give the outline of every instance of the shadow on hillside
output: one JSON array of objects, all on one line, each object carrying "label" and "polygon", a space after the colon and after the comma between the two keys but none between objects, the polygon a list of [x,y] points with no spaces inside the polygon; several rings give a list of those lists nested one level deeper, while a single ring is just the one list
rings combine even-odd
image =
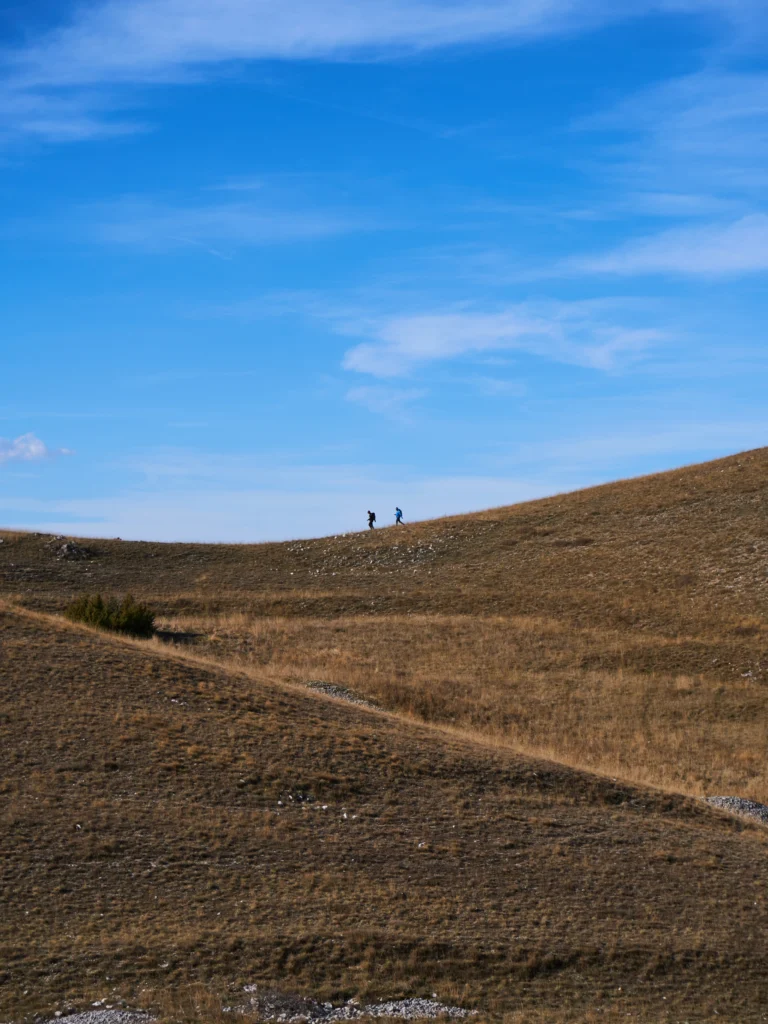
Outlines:
[{"label": "shadow on hillside", "polygon": [[177,645],[189,645],[193,644],[204,635],[203,633],[172,630],[164,630],[156,630],[155,635],[158,639],[166,643]]}]

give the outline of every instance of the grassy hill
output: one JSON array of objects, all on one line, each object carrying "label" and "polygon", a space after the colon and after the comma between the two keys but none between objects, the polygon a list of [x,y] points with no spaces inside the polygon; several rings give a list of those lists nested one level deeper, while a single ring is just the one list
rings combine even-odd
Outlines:
[{"label": "grassy hill", "polygon": [[768,448],[710,463],[478,514],[317,540],[265,545],[171,545],[109,541],[83,541],[91,557],[83,560],[56,557],[63,542],[29,534],[9,536],[0,548],[0,594],[29,607],[56,613],[83,589],[133,594],[149,601],[160,613],[162,626],[219,663],[243,666],[275,680],[323,679],[356,688],[389,708],[583,767],[693,794],[731,792],[768,802],[768,702]]},{"label": "grassy hill", "polygon": [[197,664],[183,656],[7,608],[0,615],[3,666],[2,923],[0,927],[0,1013],[16,1015],[116,995],[179,1016],[219,1019],[212,1009],[252,982],[329,998],[431,994],[483,1010],[480,1020],[647,1020],[763,1019],[768,869],[765,831],[724,817],[700,804],[444,735],[437,730],[308,692]]},{"label": "grassy hill", "polygon": [[[118,993],[177,1018],[216,1019],[246,982],[323,997],[429,995],[481,1009],[479,1020],[758,1021],[765,1017],[767,831],[726,817],[689,798],[702,793],[734,793],[768,801],[768,646],[766,639],[768,449],[716,462],[481,514],[318,540],[266,545],[180,545],[56,539],[32,534],[0,534],[0,886],[0,1020]],[[108,636],[61,620],[66,602],[81,592],[132,593],[158,610],[162,638],[143,642]],[[339,702],[304,687],[312,679],[349,686],[381,705],[378,711]]]}]

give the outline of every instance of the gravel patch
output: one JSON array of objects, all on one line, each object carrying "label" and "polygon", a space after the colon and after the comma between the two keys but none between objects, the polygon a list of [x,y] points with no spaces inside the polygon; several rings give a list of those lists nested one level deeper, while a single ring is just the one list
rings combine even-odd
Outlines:
[{"label": "gravel patch", "polygon": [[[297,996],[287,996],[275,993],[252,995],[248,1005],[236,1008],[228,1007],[224,1010],[239,1015],[257,1013],[260,1020],[286,1024],[307,1024],[314,1021],[333,1022],[350,1021],[365,1017],[380,1018],[397,1018],[405,1020],[420,1020],[444,1017],[460,1019],[476,1015],[477,1011],[443,1004],[433,999],[415,998],[363,1005],[351,1000],[340,1007]],[[42,1024],[153,1024],[155,1019],[145,1012],[116,1008],[102,1008],[66,1015],[60,1015],[42,1022]],[[255,993],[255,986],[246,986],[245,992]]]},{"label": "gravel patch", "polygon": [[61,1015],[50,1019],[42,1024],[151,1024],[155,1019],[149,1015],[142,1012],[116,1008],[103,1008],[67,1015]]},{"label": "gravel patch", "polygon": [[[326,1019],[333,1020],[348,1020],[363,1016],[399,1018],[409,1020],[433,1018],[444,1016],[455,1018],[465,1018],[476,1012],[453,1006],[443,1004],[437,1001],[428,999],[413,998],[386,1002],[359,1007],[341,1007],[331,1012]],[[353,1015],[349,1010],[356,1010]]]},{"label": "gravel patch", "polygon": [[[440,1003],[434,999],[414,998],[364,1005],[352,1000],[341,1006],[334,1007],[331,1003],[321,1003],[311,999],[269,993],[259,996],[252,996],[251,1009],[256,1011],[262,1020],[279,1022],[277,1024],[303,1024],[314,1021],[330,1022],[355,1020],[361,1018],[397,1018],[407,1020],[419,1020],[446,1017],[457,1019],[470,1017],[478,1012]],[[245,991],[253,991],[253,987],[248,986]]]},{"label": "gravel patch", "polygon": [[353,704],[372,709],[379,709],[378,705],[356,694],[352,691],[342,686],[322,681],[310,680],[305,683],[307,688]]},{"label": "gravel patch", "polygon": [[758,821],[762,824],[768,825],[768,805],[755,802],[742,798],[731,796],[713,796],[704,798],[705,802],[732,814]]}]

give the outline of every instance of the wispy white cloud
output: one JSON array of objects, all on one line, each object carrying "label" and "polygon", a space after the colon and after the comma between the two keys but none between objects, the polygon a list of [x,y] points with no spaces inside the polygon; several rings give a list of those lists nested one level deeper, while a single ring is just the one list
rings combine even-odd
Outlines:
[{"label": "wispy white cloud", "polygon": [[11,526],[30,527],[48,532],[165,541],[216,541],[249,542],[320,536],[366,529],[366,509],[377,511],[380,525],[385,525],[396,504],[403,508],[410,520],[474,511],[542,496],[566,489],[568,476],[466,474],[415,476],[407,471],[364,466],[351,468],[341,477],[326,468],[323,479],[303,477],[300,485],[229,488],[211,485],[174,490],[145,488],[115,496],[49,501],[0,497],[0,511]]},{"label": "wispy white cloud", "polygon": [[694,194],[709,201],[761,196],[768,182],[768,137],[765,126],[768,115],[768,74],[707,69],[694,74],[657,83],[626,98],[611,109],[584,119],[573,127],[577,130],[599,132],[604,138],[600,161],[591,167],[598,175],[618,178],[639,191],[673,196]]},{"label": "wispy white cloud", "polygon": [[669,424],[665,429],[660,430],[650,423],[639,422],[629,429],[625,426],[609,433],[584,434],[511,446],[508,454],[488,460],[498,467],[504,467],[547,464],[553,471],[561,466],[610,468],[614,462],[649,456],[680,456],[690,461],[700,458],[712,458],[734,452],[763,446],[768,438],[768,419],[744,420],[703,420]]},{"label": "wispy white cloud", "polygon": [[371,465],[295,465],[267,471],[258,459],[238,458],[223,453],[200,456],[192,452],[148,453],[133,466],[147,474],[140,487],[119,494],[63,500],[0,496],[0,512],[9,525],[60,533],[173,541],[257,541],[307,537],[364,529],[366,508],[377,511],[382,526],[396,504],[403,508],[409,521],[505,505],[601,483],[616,476],[617,464],[625,474],[628,458],[643,458],[641,471],[646,472],[765,444],[768,421],[678,423],[661,432],[639,423],[635,430],[625,429],[514,446],[507,451],[499,446],[494,454],[476,452],[475,463],[486,466],[486,472],[419,474],[408,468]]},{"label": "wispy white cloud", "polygon": [[343,363],[345,369],[382,377],[393,377],[406,374],[416,367],[434,362],[502,350],[526,352],[548,360],[606,370],[616,369],[623,361],[632,360],[662,339],[664,333],[654,328],[628,327],[609,322],[597,316],[595,303],[518,304],[491,313],[463,309],[337,323],[338,332],[366,336],[370,339],[359,343],[346,353]]},{"label": "wispy white cloud", "polygon": [[215,247],[240,246],[254,246],[317,239],[372,228],[374,224],[371,218],[330,211],[323,212],[302,206],[292,208],[284,202],[280,206],[266,197],[262,202],[232,202],[204,205],[172,206],[146,200],[127,199],[103,206],[93,206],[82,212],[82,219],[86,221],[91,235],[101,241],[158,250],[200,245],[213,255],[228,259],[232,254]]},{"label": "wispy white cloud", "polygon": [[614,189],[609,199],[592,195],[592,204],[578,205],[559,203],[553,200],[542,203],[519,203],[487,198],[472,201],[465,206],[467,212],[498,218],[507,217],[519,222],[571,229],[575,224],[609,222],[641,217],[646,218],[676,220],[748,215],[751,208],[749,203],[742,197],[723,197],[705,193],[656,191],[649,189],[617,194]]},{"label": "wispy white cloud", "polygon": [[96,81],[142,81],[173,78],[188,67],[239,59],[345,57],[391,49],[419,50],[496,39],[524,39],[584,30],[652,10],[717,11],[730,15],[738,5],[728,0],[691,0],[687,3],[664,0],[639,0],[629,9],[615,9],[599,0],[404,0],[380,0],[362,5],[352,0],[222,0],[214,6],[206,0],[110,0],[83,8],[70,25],[57,30],[16,57],[19,75],[36,84],[87,84]]},{"label": "wispy white cloud", "polygon": [[[640,275],[644,274],[731,275],[764,272],[768,267],[768,215],[765,204],[768,176],[768,73],[731,72],[710,68],[699,73],[664,81],[639,91],[610,108],[572,125],[574,132],[596,133],[589,146],[590,159],[583,168],[592,178],[592,201],[583,206],[549,203],[545,207],[491,204],[488,212],[509,214],[553,225],[579,221],[632,221],[632,237],[606,252],[586,253],[555,261],[552,266],[511,268],[507,255],[498,260],[509,277],[519,281],[574,274]],[[637,217],[678,221],[680,226],[646,235],[638,234]]]},{"label": "wispy white cloud", "polygon": [[527,389],[523,381],[513,379],[509,379],[485,375],[477,375],[472,377],[470,382],[481,394],[491,397],[521,397],[526,394]]},{"label": "wispy white cloud", "polygon": [[85,141],[99,138],[116,137],[141,133],[150,129],[143,121],[124,116],[124,103],[113,89],[73,89],[33,90],[16,86],[13,81],[0,76],[0,140],[19,135],[54,143]]},{"label": "wispy white cloud", "polygon": [[345,396],[347,400],[363,406],[372,412],[403,421],[410,420],[410,415],[407,407],[412,403],[426,396],[429,392],[425,389],[411,388],[395,388],[373,385],[364,385],[350,389]]},{"label": "wispy white cloud", "polygon": [[[209,0],[104,0],[80,7],[70,22],[23,48],[4,54],[7,76],[0,107],[8,109],[23,98],[34,97],[40,106],[49,102],[57,90],[79,91],[80,116],[87,120],[88,96],[118,85],[189,81],[211,73],[216,66],[263,59],[300,60],[306,59],[357,60],[462,45],[501,41],[516,42],[586,31],[650,12],[717,14],[735,26],[745,26],[761,0],[636,0],[631,4],[608,4],[601,0],[380,0],[363,4],[355,0],[222,0],[212,5]],[[42,125],[51,138],[67,137],[50,107]],[[23,116],[10,117],[9,130],[29,131],[31,122]],[[93,120],[92,130],[109,131],[109,119]]]},{"label": "wispy white cloud", "polygon": [[74,454],[67,448],[51,449],[33,433],[29,432],[14,439],[0,438],[0,464],[13,461],[26,462],[40,461],[56,457],[57,456]]},{"label": "wispy white cloud", "polygon": [[566,262],[560,267],[567,272],[594,274],[634,275],[669,273],[687,275],[734,275],[768,271],[768,214],[753,214],[727,224],[713,224],[672,229],[652,236],[632,240],[608,253],[577,258]]},{"label": "wispy white cloud", "polygon": [[252,369],[241,368],[243,369],[227,370],[208,367],[204,368],[180,368],[145,374],[137,374],[132,377],[126,376],[125,380],[132,380],[139,384],[161,384],[199,380],[234,380],[252,377],[258,377],[263,371]]},{"label": "wispy white cloud", "polygon": [[[470,207],[481,213],[512,216],[566,230],[571,244],[577,222],[632,221],[632,234],[638,234],[637,218],[677,220],[681,226],[644,237],[635,237],[606,253],[589,253],[538,268],[512,266],[506,253],[495,257],[504,274],[515,280],[534,280],[571,273],[643,274],[648,273],[703,274],[737,274],[764,271],[768,257],[768,218],[765,201],[768,184],[768,72],[734,72],[711,67],[697,73],[659,82],[627,97],[609,109],[584,118],[571,126],[576,161],[580,134],[589,133],[588,154],[580,165],[590,179],[589,199],[584,203],[557,201],[542,204],[522,204],[486,199]],[[746,6],[737,10],[746,25],[756,9]],[[484,257],[491,273],[493,253]]]},{"label": "wispy white cloud", "polygon": [[229,179],[211,187],[211,191],[240,192],[249,192],[260,191],[265,188],[266,183],[264,178],[250,177]]},{"label": "wispy white cloud", "polygon": [[616,205],[615,215],[643,215],[660,218],[703,218],[716,216],[745,214],[748,212],[744,199],[720,197],[709,194],[682,192],[647,191],[630,193],[624,202]]}]

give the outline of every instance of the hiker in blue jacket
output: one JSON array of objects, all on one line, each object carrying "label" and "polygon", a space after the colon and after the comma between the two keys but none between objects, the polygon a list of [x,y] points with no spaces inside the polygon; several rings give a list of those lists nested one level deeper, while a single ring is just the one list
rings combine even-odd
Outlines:
[{"label": "hiker in blue jacket", "polygon": [[403,514],[401,509],[398,507],[396,507],[395,512],[395,524],[398,525],[402,524],[402,518]]}]

